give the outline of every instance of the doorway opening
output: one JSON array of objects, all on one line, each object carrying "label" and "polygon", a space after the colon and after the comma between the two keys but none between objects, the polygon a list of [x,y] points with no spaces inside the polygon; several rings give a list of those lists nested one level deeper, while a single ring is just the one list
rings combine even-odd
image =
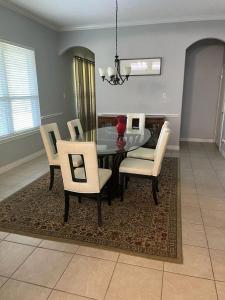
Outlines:
[{"label": "doorway opening", "polygon": [[95,55],[90,49],[83,47],[79,46],[75,46],[68,49],[63,55],[65,59],[66,56],[66,63],[67,83],[66,81],[67,92],[72,100],[73,102],[73,117],[80,119],[82,127],[85,132],[94,129],[96,126],[96,101],[95,78]]},{"label": "doorway opening", "polygon": [[216,144],[218,148],[222,150],[223,146],[223,136],[222,134],[225,127],[224,116],[225,90],[225,43],[216,39],[205,39],[196,42],[187,48],[186,55],[184,85],[181,124],[181,141],[196,142],[208,142]]}]

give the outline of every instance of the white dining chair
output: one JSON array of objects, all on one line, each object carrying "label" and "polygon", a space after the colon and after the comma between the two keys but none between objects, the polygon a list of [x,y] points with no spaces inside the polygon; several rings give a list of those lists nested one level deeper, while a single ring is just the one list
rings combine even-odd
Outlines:
[{"label": "white dining chair", "polygon": [[68,128],[70,133],[71,139],[73,141],[77,140],[79,137],[82,141],[83,139],[83,130],[81,124],[80,119],[75,119],[73,120],[72,120],[68,122],[67,123]]},{"label": "white dining chair", "polygon": [[[127,153],[127,157],[134,158],[149,160],[154,160],[156,149],[153,149],[141,147],[139,148],[134,150]],[[160,141],[162,137],[163,131],[164,129],[169,127],[169,122],[167,121],[165,121],[161,129],[159,137],[157,143],[156,147],[157,149],[157,145],[160,144]]]},{"label": "white dining chair", "polygon": [[124,179],[133,176],[137,177],[150,178],[152,181],[152,191],[154,200],[156,205],[158,204],[157,196],[158,186],[158,177],[160,173],[161,169],[162,162],[164,157],[170,134],[170,130],[168,127],[163,130],[161,138],[159,142],[155,151],[154,157],[154,161],[134,158],[125,158],[121,163],[119,169],[120,176],[121,194],[121,201],[123,201]]},{"label": "white dining chair", "polygon": [[[62,175],[64,188],[65,206],[64,222],[68,222],[70,195],[78,196],[79,201],[82,196],[91,194],[97,201],[98,221],[98,225],[101,226],[102,224],[101,207],[102,192],[104,187],[108,184],[108,204],[111,205],[111,193],[110,188],[111,184],[110,180],[112,173],[111,169],[98,168],[96,144],[95,142],[78,142],[62,141],[58,141],[57,144]],[[72,155],[80,155],[83,157],[84,167],[74,169],[72,163]]]},{"label": "white dining chair", "polygon": [[[126,127],[127,131],[132,131],[133,128],[138,129],[142,131],[144,131],[145,125],[145,114],[143,113],[128,113],[127,116],[127,122]],[[133,127],[133,122],[134,120],[138,120],[138,126]]]},{"label": "white dining chair", "polygon": [[[50,179],[49,190],[51,190],[53,186],[54,182],[54,173],[55,169],[60,169],[60,165],[57,146],[57,141],[62,139],[61,138],[60,133],[58,127],[56,123],[50,123],[52,124],[41,125],[40,128],[40,132],[47,156],[50,169]],[[73,167],[77,167],[81,166],[83,162],[81,156],[77,155],[73,157]]]}]

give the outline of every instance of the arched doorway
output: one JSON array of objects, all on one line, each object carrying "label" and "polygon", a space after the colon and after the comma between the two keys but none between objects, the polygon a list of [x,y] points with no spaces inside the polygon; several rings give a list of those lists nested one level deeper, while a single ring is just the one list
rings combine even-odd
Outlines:
[{"label": "arched doorway", "polygon": [[223,84],[221,80],[221,76],[225,60],[224,55],[225,43],[217,39],[205,39],[196,42],[187,48],[186,54],[184,85],[182,111],[181,126],[181,141],[211,142],[215,142],[217,141],[221,131],[221,120],[220,115],[223,97],[222,92]]},{"label": "arched doorway", "polygon": [[89,49],[84,47],[78,46],[74,46],[65,51],[63,54],[64,59],[66,63],[66,86],[67,94],[73,103],[73,116],[80,119],[82,126],[84,131],[89,131],[96,127],[96,106],[95,83],[95,54]]}]

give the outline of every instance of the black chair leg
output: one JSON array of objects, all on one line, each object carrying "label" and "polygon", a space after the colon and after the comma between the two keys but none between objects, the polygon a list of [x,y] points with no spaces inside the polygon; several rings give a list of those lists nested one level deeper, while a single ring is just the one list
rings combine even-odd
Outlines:
[{"label": "black chair leg", "polygon": [[54,166],[52,165],[50,165],[50,181],[49,190],[52,190],[54,182]]},{"label": "black chair leg", "polygon": [[159,189],[158,178],[156,178],[156,191],[159,192]]},{"label": "black chair leg", "polygon": [[128,176],[125,176],[125,189],[127,189],[128,188],[129,178]]},{"label": "black chair leg", "polygon": [[121,172],[120,174],[120,189],[121,203],[124,199],[124,176]]},{"label": "black chair leg", "polygon": [[153,177],[152,180],[152,191],[155,204],[156,205],[158,205],[157,194],[156,190],[157,192],[157,178]]},{"label": "black chair leg", "polygon": [[69,210],[69,193],[68,191],[64,191],[65,205],[64,221],[65,222],[69,221],[68,220]]},{"label": "black chair leg", "polygon": [[107,188],[108,198],[107,196],[108,200],[108,205],[111,206],[112,194],[112,182],[111,178],[108,182]]},{"label": "black chair leg", "polygon": [[104,157],[101,156],[97,159],[99,159],[99,167],[102,168],[103,168],[104,164]]},{"label": "black chair leg", "polygon": [[78,196],[78,202],[81,203],[81,196]]},{"label": "black chair leg", "polygon": [[97,196],[97,203],[98,217],[98,225],[101,226],[102,226],[102,222],[101,209],[101,197],[99,193]]}]

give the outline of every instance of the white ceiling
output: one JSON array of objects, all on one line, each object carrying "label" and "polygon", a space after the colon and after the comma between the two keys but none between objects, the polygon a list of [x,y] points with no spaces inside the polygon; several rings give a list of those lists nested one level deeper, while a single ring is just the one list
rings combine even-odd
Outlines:
[{"label": "white ceiling", "polygon": [[[92,28],[102,28],[115,26],[115,0],[27,0],[0,0],[2,4],[32,17],[58,30],[68,30]],[[120,26],[126,26],[146,24],[151,24],[177,22],[207,20],[225,20],[225,0],[118,0],[119,8],[119,13],[118,17]]]}]

